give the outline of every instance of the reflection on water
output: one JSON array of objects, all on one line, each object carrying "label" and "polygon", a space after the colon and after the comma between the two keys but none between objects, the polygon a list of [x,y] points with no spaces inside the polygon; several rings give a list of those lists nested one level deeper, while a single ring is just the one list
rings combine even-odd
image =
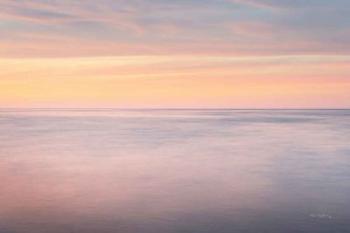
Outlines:
[{"label": "reflection on water", "polygon": [[94,110],[75,111],[71,110],[43,111],[0,111],[0,233],[116,233],[186,233],[267,232],[271,233],[318,232],[350,232],[350,111],[344,110],[331,111],[323,110],[292,111],[262,110],[143,110],[136,111]]}]

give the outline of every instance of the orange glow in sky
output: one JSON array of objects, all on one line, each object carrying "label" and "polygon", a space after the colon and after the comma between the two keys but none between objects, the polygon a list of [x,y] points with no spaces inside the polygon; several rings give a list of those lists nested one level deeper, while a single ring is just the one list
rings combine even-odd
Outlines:
[{"label": "orange glow in sky", "polygon": [[53,108],[57,107],[172,108],[350,108],[350,27],[342,13],[346,2],[339,0],[319,4],[315,1],[306,2],[301,5],[299,1],[255,0],[239,0],[205,1],[198,8],[198,1],[137,1],[133,0],[116,2],[107,0],[95,1],[22,1],[0,0],[0,108],[24,107]]},{"label": "orange glow in sky", "polygon": [[44,58],[38,59],[28,58],[0,59],[0,91],[1,95],[0,104],[5,107],[162,107],[190,107],[277,108],[287,107],[294,108],[301,107],[305,108],[312,107],[320,108],[325,107],[346,107],[350,98],[350,89],[348,57],[333,57],[331,61],[327,58],[310,56],[278,57],[246,57],[242,58],[220,57],[171,56],[138,56],[134,57],[74,58]]}]

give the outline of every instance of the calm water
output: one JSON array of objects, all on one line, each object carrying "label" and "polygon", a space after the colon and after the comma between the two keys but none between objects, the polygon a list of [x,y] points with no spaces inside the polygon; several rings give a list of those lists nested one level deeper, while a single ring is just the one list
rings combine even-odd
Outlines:
[{"label": "calm water", "polygon": [[0,117],[0,233],[235,233],[295,233],[350,232],[350,111],[343,110],[333,111],[310,110],[306,111],[203,110],[121,111],[2,111]]}]

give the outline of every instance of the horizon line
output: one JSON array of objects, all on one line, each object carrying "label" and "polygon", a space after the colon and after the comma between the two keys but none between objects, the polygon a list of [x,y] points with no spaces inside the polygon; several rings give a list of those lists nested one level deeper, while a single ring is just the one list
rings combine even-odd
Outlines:
[{"label": "horizon line", "polygon": [[73,107],[61,107],[36,108],[20,107],[14,107],[6,108],[0,107],[0,111],[64,111],[68,110],[73,111],[133,111],[142,110],[146,111],[169,110],[169,111],[174,110],[174,111],[179,110],[185,111],[186,110],[237,110],[235,111],[242,110],[350,110],[350,108],[214,108],[210,107],[206,108],[118,108],[114,107],[110,108],[92,107],[91,108]]}]

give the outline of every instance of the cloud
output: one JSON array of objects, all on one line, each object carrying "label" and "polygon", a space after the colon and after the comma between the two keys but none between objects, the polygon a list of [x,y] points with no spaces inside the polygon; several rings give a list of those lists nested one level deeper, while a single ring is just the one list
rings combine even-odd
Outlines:
[{"label": "cloud", "polygon": [[275,36],[281,29],[279,28],[275,25],[268,23],[256,21],[244,21],[246,22],[241,22],[230,24],[228,26],[228,30],[237,35],[249,37],[268,37]]},{"label": "cloud", "polygon": [[252,0],[229,0],[229,2],[245,5],[246,5],[258,8],[274,9],[278,9],[280,8],[280,4],[275,4],[275,3],[270,1]]},{"label": "cloud", "polygon": [[349,7],[350,5],[349,1],[345,0],[337,0],[333,1],[323,0],[307,0],[309,1],[301,0],[227,0],[230,2],[247,5],[259,8],[278,9],[288,9],[317,8],[325,8],[332,9],[336,8]]},{"label": "cloud", "polygon": [[319,0],[302,1],[298,0],[217,0],[211,1],[183,0],[179,1],[161,0],[103,0],[99,1],[87,0],[0,0],[0,41],[2,50],[0,56],[84,56],[166,54],[226,54],[230,55],[305,54],[334,54],[339,53],[346,54],[350,53],[350,36],[348,32],[350,25],[348,18],[350,8],[344,7],[350,5],[344,0],[329,1]]}]

